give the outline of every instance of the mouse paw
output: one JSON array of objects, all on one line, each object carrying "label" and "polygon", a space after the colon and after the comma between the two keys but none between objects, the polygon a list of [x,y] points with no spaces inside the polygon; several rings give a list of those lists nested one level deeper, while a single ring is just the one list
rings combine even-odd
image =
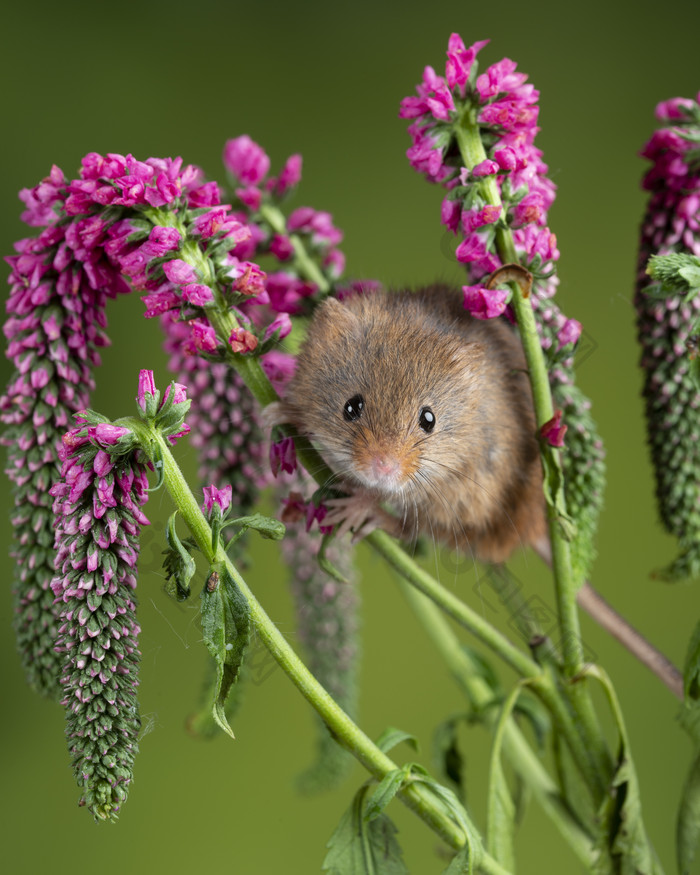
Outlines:
[{"label": "mouse paw", "polygon": [[377,528],[386,527],[387,520],[391,520],[391,516],[378,505],[376,496],[370,492],[363,490],[359,490],[351,495],[325,501],[324,503],[328,511],[323,520],[323,524],[337,526],[336,536],[341,537],[352,530],[354,543],[365,537]]}]

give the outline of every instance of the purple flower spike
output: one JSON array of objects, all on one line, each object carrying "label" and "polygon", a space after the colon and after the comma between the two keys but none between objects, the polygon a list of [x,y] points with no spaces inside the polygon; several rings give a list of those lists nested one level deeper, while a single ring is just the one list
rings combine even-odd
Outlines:
[{"label": "purple flower spike", "polygon": [[69,431],[62,453],[61,477],[50,491],[54,499],[56,574],[51,584],[57,608],[59,627],[56,649],[63,666],[60,678],[66,710],[66,735],[77,781],[82,791],[81,804],[87,805],[97,820],[116,820],[130,787],[140,725],[136,695],[139,658],[138,643],[139,628],[135,614],[136,567],[141,526],[149,523],[141,510],[149,492],[145,467],[132,455],[109,456],[109,451],[92,446],[83,427]]},{"label": "purple flower spike", "polygon": [[641,153],[651,164],[643,179],[643,187],[650,195],[642,224],[635,300],[638,337],[641,346],[648,439],[656,480],[656,496],[661,520],[666,530],[679,540],[679,555],[663,574],[670,580],[700,577],[700,525],[698,514],[700,499],[697,472],[700,465],[699,421],[700,399],[692,374],[687,349],[693,347],[696,321],[700,316],[700,295],[688,298],[683,292],[661,297],[654,295],[656,284],[646,272],[649,256],[679,254],[700,256],[700,169],[697,158],[700,148],[700,102],[682,98],[675,98],[657,105],[656,116],[665,124],[653,134]]}]

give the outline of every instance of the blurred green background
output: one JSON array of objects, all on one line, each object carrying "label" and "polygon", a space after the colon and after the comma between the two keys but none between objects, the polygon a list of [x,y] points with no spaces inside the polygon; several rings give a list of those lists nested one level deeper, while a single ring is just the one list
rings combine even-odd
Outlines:
[{"label": "blurred green background", "polygon": [[[2,252],[24,234],[16,192],[46,176],[53,162],[74,176],[82,155],[91,150],[131,152],[138,157],[180,155],[222,179],[220,156],[225,139],[247,132],[267,149],[275,169],[293,151],[304,155],[304,177],[296,202],[331,211],[344,235],[349,272],[401,286],[460,277],[439,224],[440,193],[412,172],[403,154],[410,143],[397,113],[400,98],[412,92],[426,63],[441,69],[449,33],[457,30],[467,42],[490,37],[482,65],[509,55],[541,90],[540,145],[560,191],[549,222],[560,242],[561,307],[582,321],[596,348],[577,371],[608,446],[609,484],[594,582],[601,591],[679,664],[698,615],[698,586],[665,587],[649,579],[649,570],[672,558],[673,545],[657,524],[644,436],[631,302],[638,226],[644,206],[638,151],[653,129],[654,104],[673,95],[694,96],[700,87],[698,43],[700,8],[696,1],[568,4],[546,0],[513,3],[327,3],[123,2],[118,5],[36,1],[7,7],[2,14],[5,133],[0,140]],[[165,598],[156,572],[140,580],[143,670],[139,697],[146,727],[131,794],[118,825],[95,825],[81,809],[64,747],[62,710],[26,690],[12,639],[10,589],[0,600],[2,619],[2,864],[7,873],[147,872],[157,865],[173,873],[199,870],[300,874],[319,872],[326,842],[364,775],[358,767],[338,791],[314,799],[296,796],[292,780],[311,760],[314,737],[311,711],[278,669],[251,687],[235,726],[237,740],[195,741],[184,732],[184,719],[196,702],[204,659],[194,606],[179,607]],[[421,760],[430,766],[430,735],[436,723],[463,708],[456,689],[379,561],[362,549],[363,583],[361,724],[373,737],[390,724],[414,733],[422,740]],[[584,618],[585,642],[612,676],[623,703],[641,783],[646,821],[664,865],[672,873],[675,808],[691,749],[676,723],[673,696]],[[108,314],[113,345],[104,355],[93,406],[113,417],[131,412],[139,367],[153,367],[160,385],[167,379],[157,326],[142,319],[139,299],[116,301]],[[580,869],[557,834],[533,805],[518,835],[519,873],[569,873]],[[248,580],[275,621],[294,640],[293,616],[274,546],[260,546]],[[410,872],[425,875],[442,871],[433,835],[397,802],[392,807]],[[477,728],[464,736],[471,807],[482,826],[489,739]],[[443,581],[504,629],[509,617],[479,588],[473,570],[457,575],[438,562]],[[514,567],[529,592],[553,603],[546,577],[534,557],[522,557]],[[161,491],[146,508],[157,533],[170,507]],[[155,537],[147,543],[143,564],[152,570],[160,546]],[[194,474],[194,456],[183,441],[178,450],[188,473]],[[3,549],[0,559],[8,582],[12,571]],[[3,508],[11,501],[3,483]]]}]

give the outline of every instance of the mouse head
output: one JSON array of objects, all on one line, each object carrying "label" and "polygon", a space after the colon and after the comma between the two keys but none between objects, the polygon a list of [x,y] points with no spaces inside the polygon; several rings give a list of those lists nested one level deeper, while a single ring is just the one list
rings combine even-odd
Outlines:
[{"label": "mouse head", "polygon": [[411,492],[420,478],[428,476],[433,483],[445,477],[465,422],[478,417],[484,360],[482,343],[468,343],[457,331],[446,331],[443,324],[433,324],[411,293],[375,294],[350,298],[345,304],[329,298],[318,308],[298,357],[297,370],[285,400],[295,425],[314,439],[332,467],[344,479],[356,482],[389,496]]}]

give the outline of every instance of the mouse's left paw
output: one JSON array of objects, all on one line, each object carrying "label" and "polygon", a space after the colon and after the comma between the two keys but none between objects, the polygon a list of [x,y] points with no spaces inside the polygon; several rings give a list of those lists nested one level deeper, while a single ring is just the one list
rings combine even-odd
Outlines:
[{"label": "mouse's left paw", "polygon": [[327,500],[324,503],[328,511],[323,520],[323,525],[337,525],[336,536],[341,537],[352,530],[353,535],[352,539],[353,543],[365,537],[377,528],[387,528],[387,523],[394,519],[378,505],[377,498],[374,494],[366,490],[359,489],[351,495]]}]

